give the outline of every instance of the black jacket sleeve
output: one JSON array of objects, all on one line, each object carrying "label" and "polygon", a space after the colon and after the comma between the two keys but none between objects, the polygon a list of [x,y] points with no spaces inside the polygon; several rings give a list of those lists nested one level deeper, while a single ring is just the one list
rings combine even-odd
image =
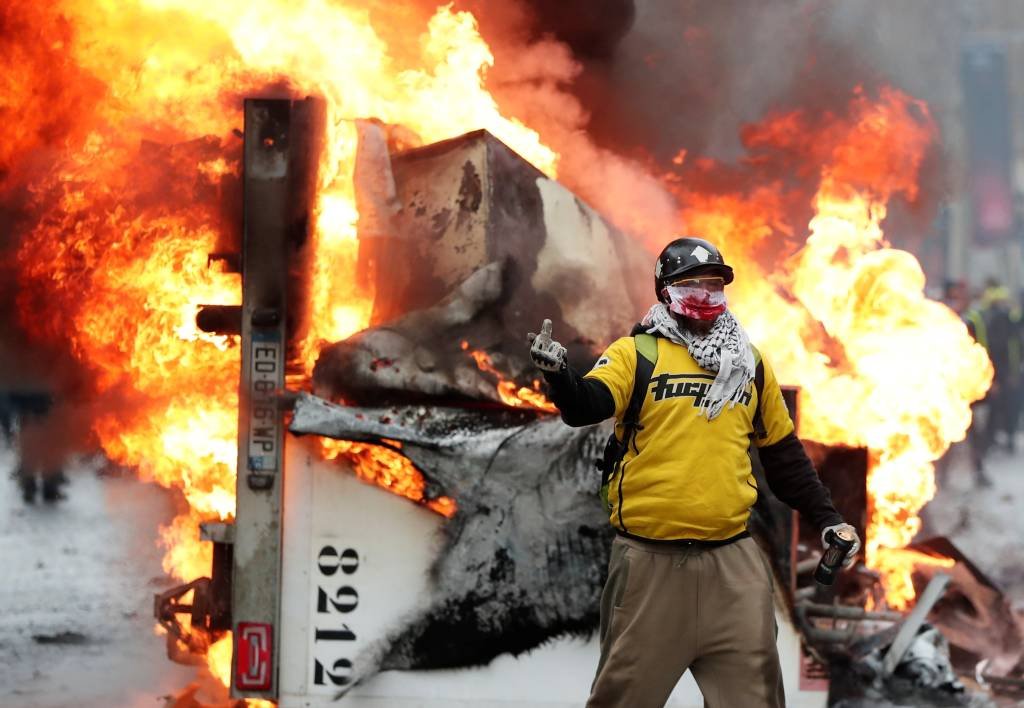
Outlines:
[{"label": "black jacket sleeve", "polygon": [[563,421],[568,425],[578,427],[599,423],[615,414],[615,404],[611,392],[605,384],[597,380],[584,378],[570,366],[566,366],[557,372],[544,371],[543,374],[548,386],[550,398],[559,410]]},{"label": "black jacket sleeve", "polygon": [[807,518],[819,529],[842,523],[843,519],[834,508],[828,488],[823,485],[797,436],[791,433],[775,444],[759,448],[758,452],[769,487],[775,496]]}]

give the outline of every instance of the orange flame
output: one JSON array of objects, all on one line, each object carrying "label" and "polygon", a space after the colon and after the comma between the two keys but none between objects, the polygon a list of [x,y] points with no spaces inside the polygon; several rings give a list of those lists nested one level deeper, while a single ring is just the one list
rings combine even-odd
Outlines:
[{"label": "orange flame", "polygon": [[[202,2],[198,0],[66,1],[43,5],[12,0],[9,27],[27,29],[0,57],[0,110],[13,105],[19,116],[0,149],[0,193],[26,193],[29,230],[19,241],[19,309],[23,325],[37,338],[69,344],[89,371],[96,405],[95,432],[110,459],[139,469],[144,478],[181,490],[190,508],[163,531],[165,570],[183,580],[210,573],[210,550],[197,539],[200,521],[231,518],[234,510],[239,353],[235,340],[200,333],[194,325],[198,304],[238,304],[239,277],[209,268],[206,253],[217,251],[235,229],[234,216],[219,213],[225,192],[238,189],[240,98],[277,84],[279,95],[324,97],[328,132],[318,179],[311,329],[303,350],[308,374],[322,342],[340,340],[368,324],[373,295],[355,288],[356,213],[352,175],[356,144],[355,118],[372,117],[403,126],[416,141],[432,142],[484,127],[552,176],[558,159],[529,127],[502,116],[482,80],[493,59],[470,14],[441,7],[424,26],[414,13],[376,8],[373,18],[363,2],[311,0],[297,9],[292,3]],[[422,477],[398,452],[362,445],[337,446],[361,475],[423,502]],[[427,506],[447,516],[456,512],[453,499],[426,500]],[[45,164],[32,156],[49,141],[57,149]]]},{"label": "orange flame", "polygon": [[207,660],[210,671],[224,686],[229,685],[232,669],[233,636],[231,632],[227,633],[211,645],[207,652]]},{"label": "orange flame", "polygon": [[551,413],[557,413],[558,409],[544,394],[541,389],[541,382],[535,378],[531,383],[532,388],[520,386],[514,381],[507,379],[502,372],[495,368],[490,356],[486,352],[479,350],[470,350],[469,342],[463,341],[460,347],[471,356],[480,370],[492,375],[497,379],[496,388],[500,400],[505,404],[512,407],[533,409]]},{"label": "orange flame", "polygon": [[910,576],[918,556],[901,552],[920,527],[919,511],[934,494],[933,464],[953,442],[962,440],[970,423],[970,403],[981,398],[990,385],[993,371],[984,349],[973,341],[956,313],[924,296],[925,276],[912,254],[889,247],[881,228],[890,199],[896,194],[915,200],[919,167],[935,131],[926,106],[892,89],[883,89],[875,101],[858,89],[844,118],[829,115],[824,125],[815,125],[801,112],[775,117],[746,132],[748,147],[776,150],[817,183],[806,244],[797,239],[766,267],[764,244],[778,245],[777,232],[787,238],[797,230],[787,220],[787,211],[800,208],[778,183],[763,182],[746,194],[689,195],[688,224],[723,245],[740,273],[729,298],[754,339],[767,352],[782,381],[801,386],[801,436],[826,443],[867,446],[873,459],[868,481],[870,512],[866,543],[866,564],[883,572],[888,604],[903,609],[915,598]]},{"label": "orange flame", "polygon": [[[425,505],[432,510],[446,517],[453,516],[457,508],[456,502],[448,497],[426,498],[425,491],[426,484],[422,474],[409,459],[397,451],[386,447],[362,443],[324,438],[320,438],[324,458],[331,460],[341,458],[347,459],[352,465],[357,476],[367,482],[375,484],[393,493]],[[401,446],[396,442],[392,441],[390,445]]]},{"label": "orange flame", "polygon": [[[229,631],[209,647],[206,655],[207,665],[212,676],[225,686],[229,685],[232,671],[233,649],[232,632]],[[246,708],[273,708],[277,705],[271,701],[247,698],[242,700]]]}]

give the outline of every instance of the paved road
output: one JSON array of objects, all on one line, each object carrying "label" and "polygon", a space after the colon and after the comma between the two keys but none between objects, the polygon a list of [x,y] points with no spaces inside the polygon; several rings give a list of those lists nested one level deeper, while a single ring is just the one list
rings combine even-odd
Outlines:
[{"label": "paved road", "polygon": [[[163,639],[154,634],[151,612],[152,595],[174,583],[162,573],[156,540],[158,526],[172,518],[172,494],[130,478],[99,477],[88,468],[71,469],[67,500],[53,506],[25,505],[9,473],[15,459],[11,452],[0,447],[0,707],[9,708],[119,707],[160,708],[162,696],[177,693],[197,678],[197,669],[175,665],[165,658]],[[1024,458],[995,452],[988,463],[992,488],[976,489],[963,451],[957,449],[948,478],[925,513],[933,532],[946,534],[986,572],[1003,585],[1019,611],[1024,609]]]},{"label": "paved road", "polygon": [[157,708],[164,703],[158,697],[179,691],[195,679],[195,669],[179,666],[165,659],[163,638],[155,635],[151,595],[173,584],[162,572],[156,540],[157,526],[172,517],[171,496],[164,490],[127,478],[98,477],[93,470],[82,467],[69,470],[68,499],[55,505],[25,505],[10,474],[15,455],[0,447],[0,690],[0,705],[9,708],[60,708],[76,706]]},{"label": "paved road", "polygon": [[1024,612],[1024,435],[1018,435],[1017,453],[1013,455],[1001,449],[991,451],[984,466],[993,485],[986,487],[977,485],[971,470],[967,448],[964,444],[954,447],[949,471],[944,480],[940,480],[936,496],[924,511],[926,529],[922,535],[939,534],[948,536],[979,568],[1000,585],[1018,612]]}]

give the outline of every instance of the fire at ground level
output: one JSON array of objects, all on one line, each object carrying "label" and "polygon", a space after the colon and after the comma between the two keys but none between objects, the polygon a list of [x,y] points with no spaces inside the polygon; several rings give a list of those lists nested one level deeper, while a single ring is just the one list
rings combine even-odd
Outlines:
[{"label": "fire at ground level", "polygon": [[[171,494],[130,477],[104,475],[99,464],[82,464],[68,469],[67,498],[53,506],[24,504],[13,474],[17,460],[12,451],[0,452],[0,554],[5,560],[5,581],[0,587],[0,601],[5,609],[0,622],[0,681],[4,705],[19,708],[56,708],[66,706],[153,706],[197,681],[202,687],[196,697],[212,703],[225,698],[205,667],[183,667],[166,661],[164,638],[154,633],[147,590],[157,592],[175,583],[161,571],[155,521],[168,522],[173,516]],[[1004,589],[1019,620],[1024,609],[1024,578],[1019,540],[1024,534],[1024,517],[1012,511],[1024,503],[1024,478],[1019,473],[1024,456],[995,455],[989,464],[993,487],[975,488],[968,458],[955,448],[948,476],[925,513],[928,530],[947,535],[988,575]],[[548,656],[582,665],[591,659],[580,642],[573,642],[568,653]],[[497,657],[490,670],[506,670],[515,663],[508,655]],[[529,655],[519,670],[508,674],[529,682]],[[995,705],[1017,705],[1017,698],[995,695]],[[400,499],[366,485],[367,492],[400,503]],[[961,675],[962,681],[974,690],[971,676]],[[551,685],[552,693],[573,689]],[[574,693],[583,696],[587,686],[581,684]],[[389,681],[389,671],[377,681]]]}]

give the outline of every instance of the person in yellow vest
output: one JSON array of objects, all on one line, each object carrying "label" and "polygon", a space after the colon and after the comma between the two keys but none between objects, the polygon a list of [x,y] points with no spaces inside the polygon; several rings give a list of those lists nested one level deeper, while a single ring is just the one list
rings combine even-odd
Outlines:
[{"label": "person in yellow vest", "polygon": [[1016,444],[1021,418],[1022,409],[1024,409],[1024,309],[1022,309],[1023,300],[1019,297],[1010,310],[1010,316],[1012,331],[1012,339],[1010,345],[1011,358],[1016,371],[1016,383],[1011,394],[1008,428],[1009,434],[1008,446],[1011,454],[1016,454],[1017,450]]},{"label": "person in yellow vest", "polygon": [[[965,442],[969,454],[975,487],[991,487],[992,483],[986,472],[985,463],[987,452],[987,443],[988,427],[991,422],[986,398],[971,405],[972,418]],[[963,280],[947,282],[944,295],[944,302],[960,316],[972,338],[987,350],[989,346],[988,329],[983,311],[979,308],[972,306],[972,297],[967,283]],[[936,480],[941,487],[948,481],[951,457],[948,451],[945,456],[936,462]]]},{"label": "person in yellow vest", "polygon": [[982,325],[985,331],[985,344],[994,368],[993,384],[986,398],[989,406],[989,414],[984,437],[984,449],[989,452],[997,441],[997,433],[1003,433],[1003,443],[1011,454],[1015,451],[1016,413],[1016,400],[1021,377],[1021,359],[1019,327],[1014,320],[1010,291],[995,280],[989,280],[981,299]]},{"label": "person in yellow vest", "polygon": [[[753,437],[772,492],[826,533],[844,528],[858,539],[843,563],[851,565],[861,545],[855,529],[840,518],[797,437],[773,370],[754,350],[743,327],[726,306],[725,288],[735,277],[716,246],[701,238],[683,237],[668,243],[655,264],[656,303],[632,333],[612,343],[589,372],[582,376],[566,362],[566,348],[552,338],[551,320],[545,320],[539,335],[529,334],[532,361],[543,371],[551,398],[569,426],[591,425],[615,416],[619,454],[607,483],[607,508],[615,533],[600,609],[600,657],[587,708],[642,708],[663,706],[684,671],[691,670],[709,708],[781,708],[785,701],[776,643],[772,574],[768,560],[747,532],[747,522],[758,493],[747,450]],[[646,367],[649,377],[637,376]]]}]

